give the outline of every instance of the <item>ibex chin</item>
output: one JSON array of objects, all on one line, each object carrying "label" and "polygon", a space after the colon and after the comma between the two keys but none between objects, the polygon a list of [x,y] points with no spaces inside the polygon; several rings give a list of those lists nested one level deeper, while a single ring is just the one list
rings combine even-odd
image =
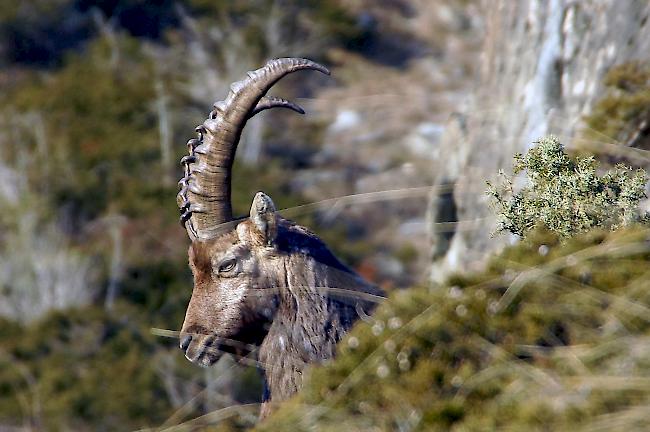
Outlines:
[{"label": "ibex chin", "polygon": [[246,122],[254,115],[269,108],[280,107],[304,113],[298,105],[280,98],[266,96],[267,91],[284,76],[295,71],[308,69],[330,74],[325,67],[307,59],[286,58],[269,61],[263,68],[249,72],[244,80],[233,83],[227,99],[216,103],[207,120],[196,128],[199,137],[188,141],[189,155],[180,160],[186,173],[179,183],[181,188],[177,198],[181,213],[181,221],[190,236],[189,264],[193,273],[194,287],[181,332],[180,346],[190,361],[205,366],[215,363],[225,351],[241,356],[256,354],[265,378],[265,392],[261,418],[269,413],[270,403],[286,399],[300,389],[303,371],[309,363],[320,362],[332,357],[337,343],[358,317],[372,309],[373,299],[381,296],[382,292],[341,263],[318,237],[305,228],[279,217],[271,199],[262,192],[257,193],[252,202],[249,217],[233,219],[231,204],[231,171],[237,145]]}]

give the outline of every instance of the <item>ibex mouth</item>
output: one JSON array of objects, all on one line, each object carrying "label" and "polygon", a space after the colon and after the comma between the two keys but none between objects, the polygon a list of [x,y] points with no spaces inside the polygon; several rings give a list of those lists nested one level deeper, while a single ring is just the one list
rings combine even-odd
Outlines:
[{"label": "ibex mouth", "polygon": [[186,334],[181,340],[180,347],[185,353],[185,357],[192,363],[205,367],[209,367],[215,363],[225,354],[232,354],[238,359],[245,358],[252,351],[249,345],[238,341],[227,339],[221,339],[214,335],[192,334],[194,335]]},{"label": "ibex mouth", "polygon": [[[195,360],[189,360],[196,364],[203,367],[207,367],[211,366],[217,362],[221,357],[222,353],[210,351],[210,347],[205,347]],[[189,357],[185,356],[189,359]]]},{"label": "ibex mouth", "polygon": [[204,366],[209,366],[217,361],[220,355],[216,356],[211,355],[210,347],[212,338],[207,335],[203,335],[194,333],[196,334],[186,334],[181,337],[180,348],[184,351],[186,359],[193,363]]}]

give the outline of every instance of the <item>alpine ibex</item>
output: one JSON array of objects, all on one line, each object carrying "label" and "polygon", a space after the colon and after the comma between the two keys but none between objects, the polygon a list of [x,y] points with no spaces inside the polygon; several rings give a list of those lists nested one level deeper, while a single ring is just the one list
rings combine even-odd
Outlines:
[{"label": "alpine ibex", "polygon": [[188,141],[189,155],[182,158],[185,174],[179,183],[181,188],[177,198],[181,213],[181,221],[190,236],[189,263],[193,273],[194,287],[181,332],[180,346],[189,360],[207,367],[218,360],[223,352],[245,355],[257,353],[265,378],[265,393],[261,417],[269,413],[270,403],[286,399],[301,386],[302,373],[307,364],[322,361],[334,356],[336,344],[359,316],[373,308],[371,298],[381,295],[381,291],[339,262],[320,239],[305,228],[277,216],[273,201],[262,192],[257,193],[252,202],[249,217],[234,219],[231,206],[231,170],[240,135],[248,119],[263,110],[280,106],[304,114],[302,107],[283,99],[265,95],[270,88],[284,76],[295,71],[309,69],[329,74],[325,67],[307,59],[286,58],[269,61],[263,68],[248,73],[246,79],[233,83],[227,99],[216,103],[207,120],[196,128],[199,137]]}]

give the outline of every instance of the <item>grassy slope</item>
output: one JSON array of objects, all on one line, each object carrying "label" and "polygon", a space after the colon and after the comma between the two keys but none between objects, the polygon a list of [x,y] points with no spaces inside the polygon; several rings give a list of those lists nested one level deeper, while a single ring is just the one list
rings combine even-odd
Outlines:
[{"label": "grassy slope", "polygon": [[451,278],[448,285],[397,292],[377,311],[372,323],[359,324],[341,344],[337,360],[314,370],[304,390],[257,429],[261,430],[472,430],[634,430],[650,426],[649,341],[650,292],[647,274],[650,247],[648,231],[638,229],[609,233],[593,232],[562,244],[549,233],[537,233],[527,241],[510,248],[492,260],[485,273]]}]

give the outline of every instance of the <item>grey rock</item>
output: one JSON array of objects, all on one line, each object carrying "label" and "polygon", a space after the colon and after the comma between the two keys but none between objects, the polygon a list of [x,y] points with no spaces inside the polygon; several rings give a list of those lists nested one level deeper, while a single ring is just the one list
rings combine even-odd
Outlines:
[{"label": "grey rock", "polygon": [[[503,246],[509,240],[504,236],[490,238],[496,224],[485,195],[485,181],[494,179],[499,169],[511,170],[513,154],[524,152],[540,137],[552,132],[568,145],[583,125],[582,120],[603,93],[602,78],[610,67],[626,61],[650,58],[650,3],[644,0],[629,1],[607,0],[551,0],[542,2],[535,0],[510,1],[498,0],[482,2],[485,15],[484,48],[476,87],[468,102],[466,112],[453,116],[440,142],[440,158],[433,164],[437,185],[453,184],[453,193],[446,196],[433,195],[430,202],[430,226],[432,240],[432,279],[440,279],[451,270],[481,267],[488,253]],[[450,214],[457,221],[455,233],[438,233],[435,228],[442,222],[449,222]]]}]

